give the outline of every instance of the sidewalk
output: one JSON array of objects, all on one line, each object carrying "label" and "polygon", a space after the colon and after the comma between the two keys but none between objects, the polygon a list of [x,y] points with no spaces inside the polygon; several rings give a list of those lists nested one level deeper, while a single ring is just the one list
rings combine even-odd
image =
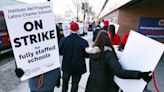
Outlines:
[{"label": "sidewalk", "polygon": [[[15,61],[14,60],[12,61],[6,65],[0,68],[1,72],[3,69],[7,70],[8,73],[10,73],[10,77],[5,78],[4,81],[7,82],[11,81],[12,82],[8,83],[1,82],[0,87],[3,85],[5,85],[7,86],[3,88],[5,89],[0,89],[0,92],[30,92],[28,85],[28,81],[21,82],[17,77],[16,79],[16,77],[13,70],[14,70],[14,63]],[[80,81],[79,86],[78,92],[85,92],[85,88],[89,73],[88,71],[87,73],[85,73],[82,77]],[[87,71],[89,70],[89,65],[88,67],[89,63],[89,59],[86,59]],[[54,92],[61,92],[61,85],[60,88],[55,88]],[[69,90],[70,92],[71,84],[71,80],[69,84],[70,88],[69,86]],[[9,74],[5,75],[8,76],[8,75]],[[8,67],[9,65],[9,69]],[[5,71],[4,72],[5,74]]]},{"label": "sidewalk", "polygon": [[[16,76],[14,72],[15,66],[14,62],[16,61],[13,60],[8,63],[2,66],[0,66],[0,92],[30,92],[28,85],[28,82],[27,81],[21,82]],[[157,84],[160,90],[160,92],[164,92],[164,79],[163,81],[164,75],[164,53],[163,55],[157,66],[156,71],[155,69]],[[89,72],[89,59],[86,59],[87,70],[87,74],[86,72],[82,77],[80,81],[79,86],[78,92],[85,92],[86,83],[88,78]],[[151,81],[148,86],[148,90],[149,88],[152,92],[156,92],[155,88],[153,84],[153,81]],[[61,92],[61,85],[60,88],[55,88],[54,92]],[[69,90],[68,92],[70,92],[70,89],[71,83],[70,81]],[[90,43],[91,45],[91,42]]]},{"label": "sidewalk", "polygon": [[[14,69],[13,65],[14,67],[14,61],[11,61],[11,62],[1,67],[0,68],[0,75],[4,75],[2,76],[0,76],[1,83],[0,84],[0,92],[30,92],[30,90],[29,90],[27,81],[22,82],[17,78],[16,77],[13,70]],[[164,54],[158,65],[157,64],[156,72],[155,70],[156,76],[157,84],[160,90],[160,92],[163,92],[164,90],[164,81],[163,79],[164,75],[163,70],[164,72]],[[85,90],[85,88],[87,80],[89,74],[88,72],[83,75],[81,80],[79,84],[79,88],[78,92],[84,92]],[[156,92],[155,88],[153,84],[153,81],[151,81],[148,86],[148,90],[149,88],[152,92]],[[61,87],[59,88],[55,88],[54,92],[61,92]],[[87,58],[86,62],[87,66],[87,71],[89,68],[89,63]],[[71,86],[71,82],[70,84],[69,86]],[[70,91],[70,87],[69,88]]]}]

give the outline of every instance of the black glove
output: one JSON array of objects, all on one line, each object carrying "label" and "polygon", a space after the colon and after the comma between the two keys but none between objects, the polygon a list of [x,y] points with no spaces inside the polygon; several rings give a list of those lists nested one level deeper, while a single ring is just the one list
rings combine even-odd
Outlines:
[{"label": "black glove", "polygon": [[20,68],[16,68],[15,71],[17,77],[20,78],[24,75],[24,71]]},{"label": "black glove", "polygon": [[120,51],[124,50],[125,45],[121,43],[118,47],[119,52]]},{"label": "black glove", "polygon": [[142,72],[139,74],[140,78],[144,78],[142,79],[148,83],[151,81],[152,77],[153,76],[149,74],[153,73],[150,71],[148,72]]},{"label": "black glove", "polygon": [[56,86],[57,86],[58,89],[60,86],[60,78],[58,78]]}]

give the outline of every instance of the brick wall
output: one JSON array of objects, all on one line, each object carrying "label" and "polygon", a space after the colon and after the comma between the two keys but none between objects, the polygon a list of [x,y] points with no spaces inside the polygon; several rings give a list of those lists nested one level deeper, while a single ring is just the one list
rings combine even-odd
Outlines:
[{"label": "brick wall", "polygon": [[[138,29],[138,26],[140,17],[164,17],[164,0],[149,0],[148,2],[144,2],[135,4],[127,7],[123,7],[106,16],[106,18],[110,19],[111,18],[110,16],[114,14],[119,14],[118,15],[117,19],[117,21],[120,26],[118,33],[121,37],[122,37],[124,33],[130,31],[131,29],[135,31],[139,30]],[[161,40],[159,41],[164,43],[164,40]],[[117,15],[114,15],[116,16],[117,16]],[[116,12],[118,13],[115,13]]]},{"label": "brick wall", "polygon": [[[164,7],[163,3],[164,5],[164,0],[162,1],[157,0],[157,1],[152,0],[149,2],[145,3],[128,7],[119,9],[119,13],[118,22],[120,25],[119,31],[118,32],[122,38],[122,35],[126,32],[127,32],[132,29],[132,30],[136,31],[138,30],[138,26],[140,17],[164,17]],[[158,40],[163,43],[164,43],[164,40]]]},{"label": "brick wall", "polygon": [[112,12],[108,15],[102,18],[105,19],[109,19],[109,21],[114,23],[118,23],[119,10],[116,10]]}]

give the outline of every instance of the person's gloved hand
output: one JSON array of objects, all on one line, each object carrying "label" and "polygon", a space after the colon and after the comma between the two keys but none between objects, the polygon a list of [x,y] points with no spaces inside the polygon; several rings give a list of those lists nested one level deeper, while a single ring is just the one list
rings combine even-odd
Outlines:
[{"label": "person's gloved hand", "polygon": [[124,50],[125,45],[121,43],[118,47],[119,52],[120,51]]},{"label": "person's gloved hand", "polygon": [[147,82],[147,83],[151,81],[152,77],[152,73],[151,75],[152,72],[150,71],[148,72],[141,72],[140,74],[140,78],[144,78],[142,79]]},{"label": "person's gloved hand", "polygon": [[24,71],[20,68],[16,68],[15,71],[17,77],[20,78],[24,75]]},{"label": "person's gloved hand", "polygon": [[61,83],[60,82],[60,78],[58,78],[56,86],[58,87],[56,88],[59,88]]}]

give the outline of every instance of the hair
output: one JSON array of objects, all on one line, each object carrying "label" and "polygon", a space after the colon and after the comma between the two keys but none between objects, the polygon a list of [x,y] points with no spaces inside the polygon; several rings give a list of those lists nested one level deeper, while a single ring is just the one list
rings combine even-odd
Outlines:
[{"label": "hair", "polygon": [[100,51],[100,55],[101,63],[103,63],[104,59],[104,47],[107,46],[113,49],[112,50],[114,53],[116,57],[116,55],[115,51],[112,45],[109,37],[106,31],[105,30],[101,30],[98,34],[95,41],[93,45],[93,47],[98,46],[99,47],[101,52]]},{"label": "hair", "polygon": [[114,40],[115,31],[115,27],[112,23],[109,27],[109,31],[113,34],[112,35],[111,39]]}]

